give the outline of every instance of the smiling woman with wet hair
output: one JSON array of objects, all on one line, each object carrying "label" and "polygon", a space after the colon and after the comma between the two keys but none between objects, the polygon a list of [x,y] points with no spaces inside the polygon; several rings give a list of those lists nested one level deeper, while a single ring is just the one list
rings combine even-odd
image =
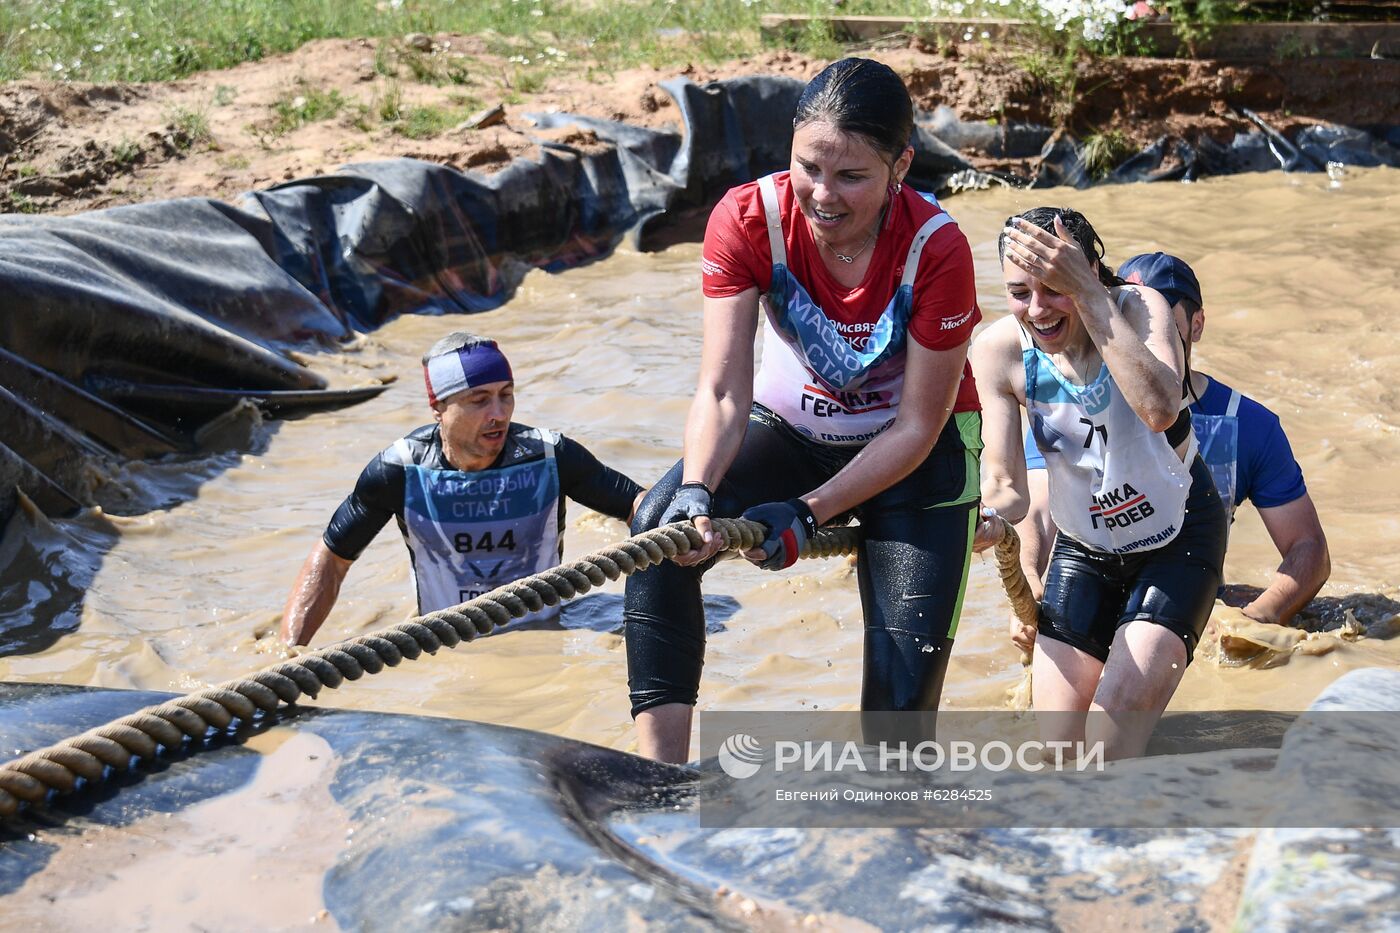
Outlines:
[{"label": "smiling woman with wet hair", "polygon": [[837,62],[825,69],[807,85],[799,99],[793,121],[795,131],[810,123],[825,123],[846,134],[861,137],[876,153],[883,153],[892,167],[909,147],[913,125],[913,105],[902,80],[888,67],[864,59],[848,58]]},{"label": "smiling woman with wet hair", "polygon": [[[912,103],[900,77],[880,62],[847,58],[828,67],[807,86],[796,109],[790,169],[732,189],[711,213],[703,250],[704,335],[698,388],[685,429],[685,456],[651,491],[638,513],[634,531],[690,518],[709,543],[698,551],[627,579],[625,617],[631,694],[642,754],[668,761],[685,761],[706,643],[700,579],[718,551],[709,516],[744,516],[768,526],[768,538],[745,556],[766,569],[787,568],[817,526],[854,513],[862,527],[857,572],[865,621],[863,710],[936,710],[961,603],[975,518],[980,430],[976,392],[965,361],[968,341],[978,319],[971,255],[966,239],[942,208],[903,185],[911,163]],[[754,345],[760,319],[764,322],[763,367],[754,375]]]},{"label": "smiling woman with wet hair", "polygon": [[[1221,578],[1227,529],[1227,513],[1198,451],[1185,392],[1185,353],[1169,304],[1156,290],[1125,285],[1103,261],[1104,244],[1082,213],[1043,206],[1009,219],[998,242],[1010,314],[979,335],[971,355],[986,415],[982,489],[984,505],[1014,523],[1025,515],[1028,499],[1020,410],[1026,410],[1035,444],[1046,460],[1051,515],[1059,529],[1046,577],[1037,633],[1017,632],[1017,643],[1026,649],[1034,638],[1033,703],[1036,711],[1072,714],[1040,720],[1047,739],[1104,742],[1110,758],[1141,755],[1156,722],[1179,683],[1210,614]],[[992,545],[1001,527],[991,516],[978,528],[977,549]]]}]

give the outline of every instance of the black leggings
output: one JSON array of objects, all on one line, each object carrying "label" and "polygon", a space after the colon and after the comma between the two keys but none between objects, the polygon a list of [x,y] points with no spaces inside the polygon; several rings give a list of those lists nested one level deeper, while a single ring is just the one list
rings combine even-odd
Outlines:
[{"label": "black leggings", "polygon": [[[862,540],[858,551],[858,581],[865,622],[862,710],[936,710],[966,585],[977,502],[977,459],[970,455],[951,417],[932,453],[913,473],[852,511],[860,522]],[[713,562],[687,568],[668,561],[626,579],[624,616],[632,714],[670,703],[696,704],[706,641],[700,579]],[[754,406],[739,453],[714,495],[712,510],[717,517],[735,517],[754,505],[793,498],[821,486],[860,451],[815,444],[762,406]],[[683,466],[679,462],[649,491],[633,522],[633,534],[656,526],[680,483]]]}]

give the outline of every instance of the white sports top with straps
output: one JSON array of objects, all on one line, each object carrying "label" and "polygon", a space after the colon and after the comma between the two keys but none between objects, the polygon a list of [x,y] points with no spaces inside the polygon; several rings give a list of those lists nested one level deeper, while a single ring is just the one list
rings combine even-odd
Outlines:
[{"label": "white sports top with straps", "polygon": [[765,316],[762,362],[755,381],[755,400],[783,418],[802,434],[821,443],[846,446],[863,445],[892,425],[901,399],[909,325],[913,307],[913,289],[924,245],[940,228],[954,221],[942,210],[922,224],[910,243],[898,288],[869,334],[852,341],[845,337],[789,271],[778,199],[772,175],[759,179],[773,264],[772,284],[763,297]]},{"label": "white sports top with straps", "polygon": [[[1048,356],[1038,349],[1024,326],[1019,328],[1025,377],[1025,394],[1032,434],[1049,470],[1051,515],[1061,531],[1088,548],[1107,553],[1126,554],[1159,547],[1170,541],[1182,527],[1191,480],[1190,466],[1197,454],[1197,439],[1190,431],[1184,458],[1172,447],[1164,433],[1151,431],[1119,391],[1105,363],[1092,381],[1082,386],[1070,382]],[[1122,288],[1116,298],[1120,308],[1129,289]]]}]

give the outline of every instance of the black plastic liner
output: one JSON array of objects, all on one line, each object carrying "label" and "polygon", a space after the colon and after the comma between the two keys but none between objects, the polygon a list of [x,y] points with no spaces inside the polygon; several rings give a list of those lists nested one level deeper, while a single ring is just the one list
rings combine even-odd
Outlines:
[{"label": "black plastic liner", "polygon": [[[1206,177],[1276,170],[1325,173],[1337,166],[1400,166],[1400,127],[1315,125],[1300,129],[1290,140],[1249,109],[1239,108],[1237,112],[1260,129],[1236,134],[1228,144],[1203,135],[1194,142],[1164,137],[1118,164],[1101,182],[1114,183],[1190,180]],[[1083,162],[1081,145],[1072,136],[1065,135],[1047,140],[1032,187],[1070,186],[1083,189],[1096,182]]]},{"label": "black plastic liner", "polygon": [[[699,86],[681,77],[661,84],[677,103],[683,128],[676,133],[557,113],[534,116],[541,129],[576,123],[611,145],[583,150],[541,139],[541,155],[485,177],[411,159],[369,163],[247,194],[238,207],[203,198],[155,202],[66,217],[0,217],[0,526],[22,491],[51,515],[102,502],[98,479],[122,460],[198,452],[201,427],[245,398],[274,415],[358,402],[383,386],[334,391],[286,352],[311,345],[328,348],[404,313],[476,312],[500,306],[532,267],[554,271],[602,258],[629,232],[639,241],[683,213],[704,210],[730,187],[788,165],[791,116],[803,84],[781,77],[746,77]],[[1086,186],[1092,182],[1076,142],[1042,127],[964,124],[943,110],[919,115],[910,183],[921,190],[942,191],[1000,183]],[[1231,144],[1162,140],[1118,166],[1109,182],[1180,179],[1279,168],[1320,172],[1330,163],[1400,165],[1400,135],[1395,128],[1311,127],[1289,141],[1246,112],[1262,131],[1237,136]],[[1020,156],[1042,147],[1039,171],[1033,180],[978,173],[955,148]]]}]

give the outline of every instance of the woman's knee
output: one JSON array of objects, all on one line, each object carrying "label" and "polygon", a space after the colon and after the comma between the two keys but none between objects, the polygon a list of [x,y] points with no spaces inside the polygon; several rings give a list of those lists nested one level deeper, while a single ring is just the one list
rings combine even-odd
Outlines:
[{"label": "woman's knee", "polygon": [[644,612],[632,611],[625,616],[625,642],[629,688],[633,717],[647,709],[670,704],[694,705],[697,700],[705,648],[704,613],[682,612],[677,616],[662,616]]},{"label": "woman's knee", "polygon": [[672,499],[679,484],[680,463],[670,470],[650,489],[637,509],[630,526],[633,535],[655,528],[661,523],[661,519]]},{"label": "woman's knee", "polygon": [[862,699],[862,710],[904,712],[936,710],[939,704],[944,680],[954,640],[947,637],[930,637],[922,633],[883,629],[866,629],[865,666]]}]

